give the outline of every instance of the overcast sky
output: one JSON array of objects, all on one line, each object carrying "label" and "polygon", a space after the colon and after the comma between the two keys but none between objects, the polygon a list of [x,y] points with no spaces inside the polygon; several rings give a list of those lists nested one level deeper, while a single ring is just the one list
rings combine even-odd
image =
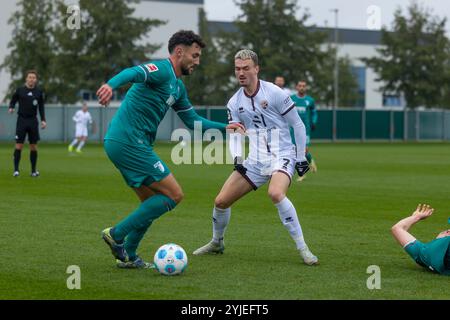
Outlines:
[{"label": "overcast sky", "polygon": [[[393,14],[396,9],[400,7],[405,11],[411,2],[410,0],[307,0],[297,0],[300,7],[300,13],[308,7],[311,17],[307,22],[321,26],[335,27],[335,18],[334,14],[330,9],[338,8],[338,24],[340,28],[365,29],[378,29],[384,25],[389,27],[393,20]],[[235,5],[233,0],[204,0],[204,7],[207,13],[208,20],[231,21],[235,19],[240,13],[239,8]],[[418,0],[419,3],[432,10],[432,13],[442,18],[447,17],[448,20],[450,16],[450,0]],[[446,24],[447,33],[450,34],[450,20]]]}]

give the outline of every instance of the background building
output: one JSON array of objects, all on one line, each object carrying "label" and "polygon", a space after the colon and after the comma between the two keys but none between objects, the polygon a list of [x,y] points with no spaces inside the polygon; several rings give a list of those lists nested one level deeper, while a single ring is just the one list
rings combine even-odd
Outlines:
[{"label": "background building", "polygon": [[[357,106],[369,109],[380,109],[388,107],[403,107],[404,103],[400,96],[385,96],[377,90],[379,86],[375,79],[376,75],[372,69],[366,67],[358,58],[376,56],[376,48],[380,46],[381,32],[379,31],[348,29],[338,29],[339,55],[350,57],[352,64],[352,70],[357,78],[361,98]],[[148,39],[153,43],[161,44],[161,48],[156,52],[153,58],[163,58],[167,56],[167,42],[170,35],[181,29],[190,29],[198,32],[199,9],[204,7],[204,0],[142,0],[136,6],[135,16],[162,19],[168,23],[152,30],[148,35]],[[3,1],[0,17],[0,61],[3,61],[8,52],[7,44],[11,38],[12,28],[7,22],[9,18],[16,9],[17,0]],[[209,21],[209,27],[211,31],[222,29],[234,32],[233,24],[229,22]],[[9,75],[4,71],[0,71],[0,98],[5,96],[9,81]],[[334,44],[334,28],[315,28],[329,33],[329,41]],[[92,93],[82,93],[83,98],[93,99]]]}]

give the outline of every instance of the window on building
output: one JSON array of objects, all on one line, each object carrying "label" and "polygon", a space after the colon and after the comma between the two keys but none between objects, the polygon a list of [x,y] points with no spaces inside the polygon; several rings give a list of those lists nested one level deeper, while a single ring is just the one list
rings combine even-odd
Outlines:
[{"label": "window on building", "polygon": [[357,98],[355,102],[355,107],[365,107],[365,103],[366,83],[366,67],[358,67],[352,66],[351,69],[352,72],[356,78],[358,86],[357,94]]},{"label": "window on building", "polygon": [[400,95],[396,94],[383,94],[383,106],[386,107],[396,107],[401,106],[401,100]]}]

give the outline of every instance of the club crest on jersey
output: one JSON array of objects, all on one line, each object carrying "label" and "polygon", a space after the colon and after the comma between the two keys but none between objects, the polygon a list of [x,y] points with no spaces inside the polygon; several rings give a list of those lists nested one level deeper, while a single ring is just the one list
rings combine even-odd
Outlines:
[{"label": "club crest on jersey", "polygon": [[152,64],[149,64],[145,65],[145,66],[150,73],[153,72],[157,71],[159,70],[157,66],[156,65],[151,63]]},{"label": "club crest on jersey", "polygon": [[170,107],[174,104],[176,100],[174,96],[172,95],[171,94],[167,100],[166,99],[166,104]]},{"label": "club crest on jersey", "polygon": [[159,161],[153,165],[155,169],[156,168],[158,169],[162,172],[165,172],[165,169],[161,162],[162,161]]},{"label": "club crest on jersey", "polygon": [[268,101],[264,100],[263,100],[260,105],[263,109],[266,109],[268,106]]}]

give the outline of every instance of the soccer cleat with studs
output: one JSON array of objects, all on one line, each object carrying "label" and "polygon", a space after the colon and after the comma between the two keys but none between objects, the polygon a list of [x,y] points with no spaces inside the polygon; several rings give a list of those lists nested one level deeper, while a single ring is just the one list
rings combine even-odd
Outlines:
[{"label": "soccer cleat with studs", "polygon": [[221,240],[219,242],[212,240],[210,242],[194,251],[193,254],[195,255],[214,254],[223,254],[224,248],[224,242],[225,241]]},{"label": "soccer cleat with studs", "polygon": [[318,258],[314,255],[312,253],[307,246],[306,247],[300,250],[300,254],[305,264],[310,265],[318,265],[319,263]]},{"label": "soccer cleat with studs", "polygon": [[39,177],[40,175],[39,171],[35,171],[31,173],[31,177]]},{"label": "soccer cleat with studs", "polygon": [[18,177],[20,175],[19,171],[14,171],[13,176],[14,177]]},{"label": "soccer cleat with studs", "polygon": [[127,269],[154,269],[155,267],[153,263],[146,262],[142,260],[138,255],[133,261],[128,261],[124,262],[117,259],[116,264],[118,268]]},{"label": "soccer cleat with studs", "polygon": [[125,262],[129,261],[128,256],[124,247],[124,243],[120,244],[115,241],[112,237],[111,235],[111,231],[112,227],[108,228],[107,228],[102,231],[102,237],[106,244],[109,246],[114,257],[118,260]]}]

